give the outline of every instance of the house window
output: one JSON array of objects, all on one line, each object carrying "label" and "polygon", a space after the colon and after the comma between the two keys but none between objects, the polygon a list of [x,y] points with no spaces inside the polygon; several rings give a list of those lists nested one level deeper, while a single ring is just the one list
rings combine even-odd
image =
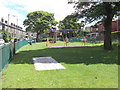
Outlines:
[{"label": "house window", "polygon": [[4,22],[7,24],[7,21]]}]

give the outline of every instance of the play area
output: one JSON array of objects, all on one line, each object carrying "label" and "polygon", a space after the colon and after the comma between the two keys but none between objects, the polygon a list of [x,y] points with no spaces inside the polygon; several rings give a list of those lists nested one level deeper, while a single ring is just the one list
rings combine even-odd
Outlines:
[{"label": "play area", "polygon": [[[91,36],[88,32],[84,32],[80,29],[63,29],[59,30],[55,30],[49,31],[49,33],[45,36],[47,36],[46,39],[47,37],[46,42],[46,47],[49,48],[57,48],[72,47],[88,47],[92,46],[89,44],[97,44],[102,42],[103,40],[104,39],[100,36],[95,35],[97,34],[91,34]],[[62,46],[56,45],[54,44],[59,41],[60,41],[64,42]],[[52,42],[52,47],[51,45]],[[77,44],[72,44],[75,43]]]}]

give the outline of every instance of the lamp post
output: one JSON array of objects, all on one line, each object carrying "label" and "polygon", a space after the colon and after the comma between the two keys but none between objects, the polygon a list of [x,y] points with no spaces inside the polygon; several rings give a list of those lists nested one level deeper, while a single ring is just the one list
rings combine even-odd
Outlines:
[{"label": "lamp post", "polygon": [[[10,16],[15,17],[16,17],[16,23],[18,27],[18,17],[14,15],[8,14],[8,26],[10,21]],[[13,34],[14,36],[12,37],[15,37],[15,28]],[[14,25],[14,26],[17,30],[19,28]]]},{"label": "lamp post", "polygon": [[9,20],[10,14],[8,14],[8,26],[9,24]]},{"label": "lamp post", "polygon": [[16,23],[18,26],[18,17],[14,15],[8,14],[8,24],[9,26],[10,16],[16,17]]}]

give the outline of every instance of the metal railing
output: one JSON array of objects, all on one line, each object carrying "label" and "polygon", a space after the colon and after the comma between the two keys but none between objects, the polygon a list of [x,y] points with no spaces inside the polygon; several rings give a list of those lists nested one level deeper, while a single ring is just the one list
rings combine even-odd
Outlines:
[{"label": "metal railing", "polygon": [[12,45],[8,44],[6,45],[2,45],[0,48],[0,71],[7,65],[10,59],[10,46]]}]

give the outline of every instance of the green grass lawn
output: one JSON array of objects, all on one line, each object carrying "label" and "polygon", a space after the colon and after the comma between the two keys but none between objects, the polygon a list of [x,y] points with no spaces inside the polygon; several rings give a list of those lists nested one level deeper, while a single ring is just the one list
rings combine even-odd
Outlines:
[{"label": "green grass lawn", "polygon": [[[68,45],[84,45],[95,46],[99,46],[104,44],[102,43],[96,43],[98,44],[92,43],[85,43],[85,44],[82,42],[69,42]],[[57,41],[57,43],[50,43],[47,45],[52,46],[61,46],[62,44],[62,46],[66,45],[66,43],[61,41]]]},{"label": "green grass lawn", "polygon": [[[118,88],[118,54],[117,47],[114,47],[114,49],[110,51],[105,51],[102,46],[93,47],[89,47],[63,48],[53,48],[55,49],[45,47],[45,42],[41,43],[36,43],[32,45],[27,45],[21,48],[14,57],[12,62],[3,70],[3,82],[2,87],[5,88]],[[50,56],[52,57],[63,65],[63,66],[67,68],[63,70],[56,70],[40,71],[36,71],[34,70],[34,66],[32,63],[32,58],[35,57],[44,57],[46,56]],[[53,45],[64,45],[62,44],[64,43],[60,42],[55,44],[50,44]]]}]

